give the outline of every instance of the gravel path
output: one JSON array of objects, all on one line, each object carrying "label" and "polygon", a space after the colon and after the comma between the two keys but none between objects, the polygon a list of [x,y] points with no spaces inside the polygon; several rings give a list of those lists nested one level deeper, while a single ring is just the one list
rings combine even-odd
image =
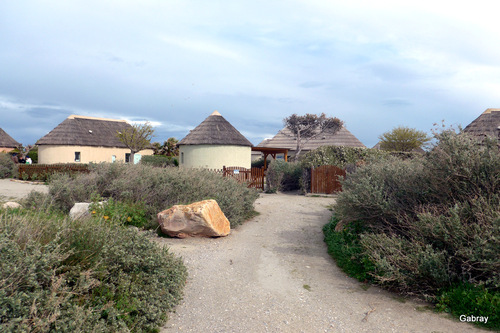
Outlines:
[{"label": "gravel path", "polygon": [[329,256],[323,241],[322,226],[329,221],[331,213],[327,208],[335,199],[284,194],[262,194],[255,204],[260,215],[234,230],[228,237],[215,239],[175,239],[157,238],[157,241],[170,247],[171,251],[183,257],[189,271],[189,276],[184,299],[163,329],[162,333],[175,332],[431,332],[485,332],[470,325],[451,319],[447,315],[433,313],[425,308],[425,303],[403,300],[397,296],[374,287],[365,290],[359,282],[346,276]]},{"label": "gravel path", "polygon": [[35,183],[31,182],[25,182],[16,180],[8,179],[0,179],[0,202],[12,201],[17,201],[22,198],[28,195],[32,191],[38,191],[46,193],[48,192],[48,186]]}]

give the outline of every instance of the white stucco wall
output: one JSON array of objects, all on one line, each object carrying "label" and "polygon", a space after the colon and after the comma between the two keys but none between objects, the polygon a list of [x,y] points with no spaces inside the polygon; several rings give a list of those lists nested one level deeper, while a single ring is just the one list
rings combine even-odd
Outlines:
[{"label": "white stucco wall", "polygon": [[221,169],[225,166],[227,167],[234,166],[249,168],[251,167],[251,147],[243,146],[215,145],[181,145],[179,148],[179,164],[181,167],[196,168]]},{"label": "white stucco wall", "polygon": [[[81,146],[40,145],[38,152],[38,164],[71,163],[88,163],[92,162],[96,163],[103,162],[113,162],[113,156],[116,156],[115,162],[125,162],[125,155],[131,151],[126,148],[97,147]],[[153,155],[153,149],[147,149],[137,153],[142,156],[147,155]],[[75,152],[80,152],[80,162],[75,161]]]}]

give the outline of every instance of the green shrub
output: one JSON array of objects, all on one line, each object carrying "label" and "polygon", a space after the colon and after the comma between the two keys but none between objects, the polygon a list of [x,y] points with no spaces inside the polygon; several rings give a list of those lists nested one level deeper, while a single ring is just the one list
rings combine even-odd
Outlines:
[{"label": "green shrub", "polygon": [[[439,291],[467,283],[482,289],[495,296],[500,289],[500,262],[497,257],[500,245],[500,156],[496,142],[487,139],[480,147],[467,135],[446,131],[436,136],[438,141],[435,147],[425,155],[411,159],[385,158],[359,168],[343,182],[343,192],[339,194],[334,212],[344,226],[350,223],[362,223],[365,229],[359,232],[361,251],[374,265],[373,278],[376,283],[404,293],[421,296],[436,301]],[[455,313],[454,302],[450,302],[450,312]],[[500,312],[497,306],[493,311]]]},{"label": "green shrub", "polygon": [[153,222],[147,214],[147,209],[145,203],[140,201],[136,203],[132,202],[128,203],[117,201],[111,198],[102,204],[98,203],[101,198],[94,198],[92,203],[89,208],[94,218],[115,221],[121,224],[133,226],[140,228],[153,227],[152,222]]},{"label": "green shrub", "polygon": [[329,254],[333,257],[340,268],[350,276],[355,278],[362,282],[373,281],[373,279],[370,274],[374,271],[374,266],[373,264],[363,250],[360,243],[360,234],[364,231],[365,227],[360,223],[352,223],[339,232],[334,231],[339,221],[333,216],[332,220],[323,227],[324,239],[327,245]]},{"label": "green shrub", "polygon": [[260,168],[264,167],[264,160],[262,157],[258,159],[251,162],[251,166],[252,168],[255,167]]},{"label": "green shrub", "polygon": [[16,176],[17,172],[17,167],[15,163],[11,160],[10,154],[6,153],[0,153],[0,179],[7,178],[11,178]]},{"label": "green shrub", "polygon": [[292,162],[288,162],[281,160],[273,160],[270,164],[266,172],[266,192],[270,193],[274,193],[277,191],[288,191],[297,190],[301,188],[301,184],[300,180],[302,175],[302,167],[300,163]]},{"label": "green shrub", "polygon": [[29,157],[32,159],[32,163],[37,164],[38,162],[38,146],[36,146],[30,150],[27,155]]},{"label": "green shrub", "polygon": [[438,311],[443,311],[451,313],[458,318],[462,315],[468,316],[470,315],[488,317],[488,322],[485,324],[476,323],[479,325],[496,330],[500,330],[500,292],[497,291],[493,292],[488,291],[484,286],[478,286],[468,283],[460,283],[440,292],[437,301],[436,307]]},{"label": "green shrub", "polygon": [[181,261],[166,250],[159,247],[134,230],[120,227],[106,221],[92,220],[72,221],[62,216],[25,210],[21,212],[0,211],[0,332],[34,331],[39,332],[59,331],[64,332],[79,332],[155,331],[166,322],[166,312],[171,310],[180,300],[186,277],[186,270]]},{"label": "green shrub", "polygon": [[305,154],[301,159],[301,163],[304,168],[309,168],[324,165],[334,165],[340,168],[344,168],[348,165],[357,163],[364,160],[375,160],[389,155],[389,153],[380,150],[374,149],[340,146],[322,146]]},{"label": "green shrub", "polygon": [[141,164],[149,165],[157,167],[162,167],[173,166],[177,167],[179,165],[178,160],[176,157],[161,155],[146,155],[141,157]]},{"label": "green shrub", "polygon": [[92,172],[88,174],[81,174],[73,179],[63,175],[54,178],[49,185],[49,192],[54,199],[56,207],[67,213],[76,202],[89,202],[93,196],[98,195],[104,198],[109,198],[126,203],[144,203],[146,214],[150,220],[156,220],[156,214],[177,204],[188,204],[198,201],[209,199],[215,199],[233,227],[237,226],[254,214],[253,204],[258,197],[258,192],[254,189],[250,189],[230,178],[224,178],[220,175],[207,170],[176,168],[157,168],[141,164],[133,165],[116,163],[112,164],[100,164],[92,166]]}]

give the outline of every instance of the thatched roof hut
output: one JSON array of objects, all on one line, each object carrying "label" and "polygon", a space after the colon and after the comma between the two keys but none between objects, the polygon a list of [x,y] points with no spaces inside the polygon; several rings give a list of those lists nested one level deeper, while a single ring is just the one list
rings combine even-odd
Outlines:
[{"label": "thatched roof hut", "polygon": [[[322,146],[338,146],[355,147],[366,148],[366,146],[360,141],[349,131],[344,126],[336,132],[332,133],[327,131],[307,141],[303,146],[301,154],[308,152]],[[256,146],[258,147],[281,148],[286,148],[290,151],[290,155],[294,155],[296,150],[297,142],[292,133],[289,129],[285,127],[276,134],[273,138],[264,140]]]},{"label": "thatched roof hut", "polygon": [[232,166],[250,168],[251,162],[251,150],[252,144],[218,112],[215,111],[195,128],[184,138],[178,143],[180,155],[180,167],[186,167],[216,169],[220,169],[224,166],[228,167]]},{"label": "thatched roof hut", "polygon": [[124,120],[120,120],[80,116],[76,115],[71,115],[47,134],[36,142],[37,145],[51,145],[82,146],[105,147],[112,147],[127,148],[117,137],[116,133],[132,126]]},{"label": "thatched roof hut", "polygon": [[464,132],[469,134],[477,138],[482,142],[486,136],[491,136],[489,137],[495,138],[500,141],[500,109],[496,108],[488,108],[477,118],[464,128]]},{"label": "thatched roof hut", "polygon": [[249,141],[234,127],[217,111],[215,111],[195,128],[184,138],[177,145],[226,145],[247,146],[251,147],[252,143]]},{"label": "thatched roof hut", "polygon": [[[125,120],[121,120],[71,115],[46,135],[36,142],[39,147],[39,164],[68,163],[110,162],[121,161],[128,161],[130,154],[130,149],[118,139],[117,133],[131,127]],[[140,152],[134,156],[134,163],[138,162],[142,155],[149,155],[153,154],[153,149],[147,149]]]},{"label": "thatched roof hut", "polygon": [[15,140],[1,128],[0,129],[0,151],[9,151],[20,146],[20,143]]}]

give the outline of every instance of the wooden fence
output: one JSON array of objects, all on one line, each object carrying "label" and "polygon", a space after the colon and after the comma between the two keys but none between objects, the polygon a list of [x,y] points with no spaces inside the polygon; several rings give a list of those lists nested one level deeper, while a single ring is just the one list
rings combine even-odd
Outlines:
[{"label": "wooden fence", "polygon": [[86,173],[90,172],[87,164],[31,164],[33,165],[25,164],[19,164],[18,167],[19,175],[19,179],[28,180],[39,180],[46,181],[52,174],[57,173],[66,173],[71,174],[84,172]]},{"label": "wooden fence", "polygon": [[315,168],[311,168],[311,193],[318,193],[331,194],[342,190],[342,187],[339,181],[339,177],[345,177],[346,173],[346,169],[341,169],[335,166],[329,165],[324,165]]},{"label": "wooden fence", "polygon": [[265,175],[264,168],[253,167],[249,169],[241,167],[226,167],[224,166],[222,171],[223,177],[230,177],[235,179],[241,182],[247,182],[249,187],[264,190],[264,179]]}]

